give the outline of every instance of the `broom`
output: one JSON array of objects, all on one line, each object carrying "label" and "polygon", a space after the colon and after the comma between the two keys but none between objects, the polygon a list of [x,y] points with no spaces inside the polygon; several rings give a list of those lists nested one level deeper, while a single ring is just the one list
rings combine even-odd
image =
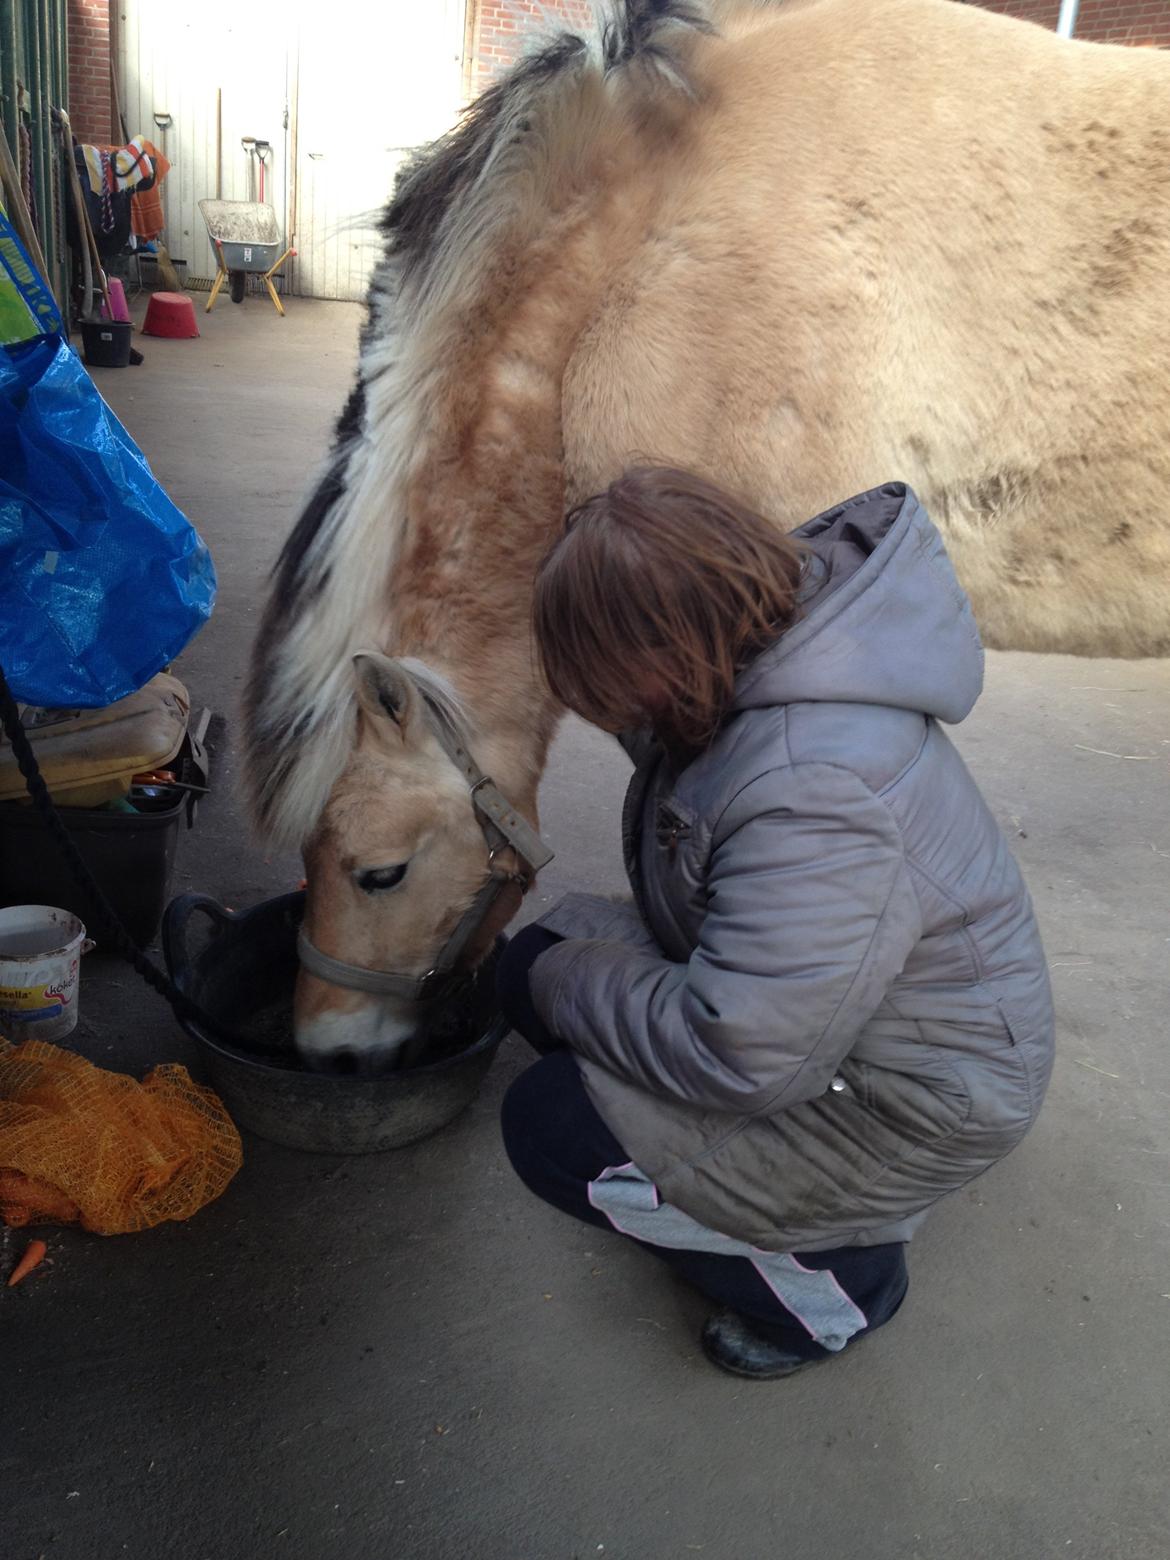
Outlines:
[{"label": "broom", "polygon": [[[168,248],[160,235],[153,239],[158,269],[168,290],[182,293],[183,287],[170,256]],[[162,134],[162,144],[161,151],[164,159],[166,155],[167,130],[173,121],[169,113],[156,111],[153,117]],[[115,85],[115,102],[117,89]]]}]

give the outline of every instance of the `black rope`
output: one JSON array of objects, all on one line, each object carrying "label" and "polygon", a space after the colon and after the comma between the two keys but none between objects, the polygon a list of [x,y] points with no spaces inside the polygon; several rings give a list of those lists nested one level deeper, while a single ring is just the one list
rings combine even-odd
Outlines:
[{"label": "black rope", "polygon": [[153,990],[167,1001],[179,1019],[187,1018],[218,1039],[231,1043],[232,1039],[214,1020],[173,983],[166,973],[151,961],[130,934],[117,911],[94,876],[60,816],[41,773],[35,753],[20,718],[19,710],[4,673],[0,666],[0,719],[30,796],[61,852],[78,887],[83,889],[96,908],[103,936]]}]

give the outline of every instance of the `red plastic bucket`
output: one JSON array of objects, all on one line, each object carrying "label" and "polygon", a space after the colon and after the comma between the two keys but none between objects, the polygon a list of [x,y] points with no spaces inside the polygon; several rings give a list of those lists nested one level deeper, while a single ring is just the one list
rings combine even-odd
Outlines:
[{"label": "red plastic bucket", "polygon": [[194,307],[192,299],[184,293],[159,292],[152,295],[149,301],[143,328],[144,334],[173,339],[187,339],[199,336]]}]

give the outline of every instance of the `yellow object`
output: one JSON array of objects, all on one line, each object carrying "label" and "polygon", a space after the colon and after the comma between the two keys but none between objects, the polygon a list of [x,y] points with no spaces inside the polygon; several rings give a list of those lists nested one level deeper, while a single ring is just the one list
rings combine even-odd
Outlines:
[{"label": "yellow object", "polygon": [[[182,682],[162,672],[134,694],[100,709],[60,710],[23,709],[22,719],[52,797],[60,806],[93,807],[129,793],[131,776],[160,768],[178,753],[187,730],[191,698]],[[28,801],[25,783],[8,743],[0,740],[0,801]]]},{"label": "yellow object", "polygon": [[[282,302],[272,283],[272,278],[286,260],[294,251],[290,245],[270,269],[262,273],[247,273],[261,275],[267,290],[279,314],[284,317],[285,313]],[[205,310],[210,312],[225,281],[230,274],[224,262],[220,246],[216,243],[217,272]]]},{"label": "yellow object", "polygon": [[0,1217],[11,1226],[45,1222],[75,1223],[98,1234],[120,1234],[147,1229],[165,1221],[187,1219],[224,1191],[243,1161],[240,1135],[215,1093],[193,1082],[183,1065],[158,1065],[143,1082],[96,1066],[75,1053],[35,1039],[16,1046],[0,1038]]}]

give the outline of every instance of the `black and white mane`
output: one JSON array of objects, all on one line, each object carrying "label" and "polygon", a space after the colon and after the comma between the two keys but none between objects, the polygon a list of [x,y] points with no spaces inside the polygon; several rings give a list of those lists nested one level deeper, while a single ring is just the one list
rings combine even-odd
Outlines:
[{"label": "black and white mane", "polygon": [[711,7],[698,0],[608,0],[596,37],[566,33],[538,45],[466,109],[454,130],[415,154],[403,169],[381,223],[386,248],[369,287],[356,382],[338,422],[328,460],[278,560],[254,657],[244,710],[248,785],[258,822],[276,841],[298,847],[310,833],[352,749],[356,725],[352,656],[365,649],[391,650],[394,634],[385,605],[388,580],[411,522],[404,497],[428,430],[428,409],[444,365],[436,345],[443,316],[472,297],[483,256],[512,223],[543,140],[555,133],[559,107],[587,81],[609,84],[639,73],[649,88],[688,92],[682,41],[698,32],[712,32]]}]

